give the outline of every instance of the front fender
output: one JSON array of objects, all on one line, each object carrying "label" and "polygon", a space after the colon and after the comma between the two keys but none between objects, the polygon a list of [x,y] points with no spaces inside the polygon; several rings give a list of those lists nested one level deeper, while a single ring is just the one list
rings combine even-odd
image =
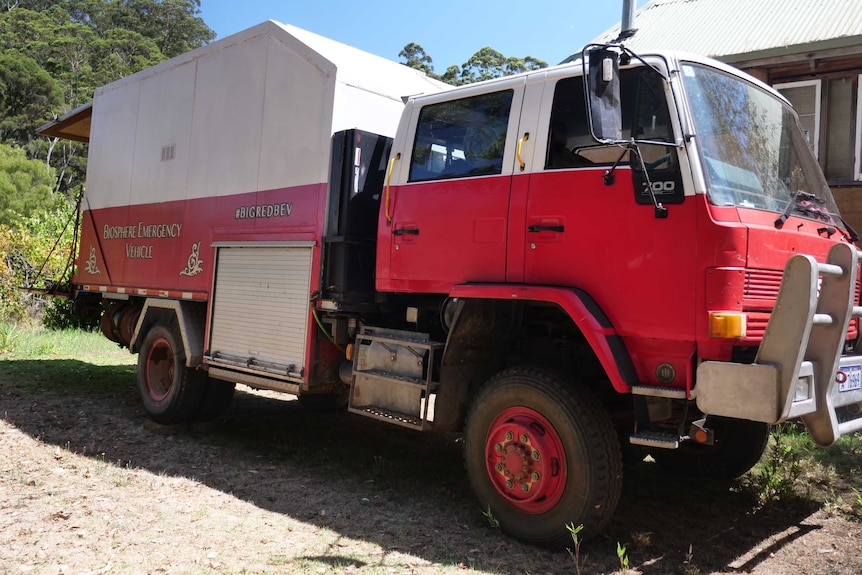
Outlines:
[{"label": "front fender", "polygon": [[600,362],[615,390],[621,393],[630,393],[632,385],[637,385],[638,381],[634,365],[621,337],[617,333],[606,315],[592,297],[581,289],[560,287],[500,284],[459,284],[452,289],[450,296],[454,298],[536,301],[556,304],[569,316],[582,333]]}]

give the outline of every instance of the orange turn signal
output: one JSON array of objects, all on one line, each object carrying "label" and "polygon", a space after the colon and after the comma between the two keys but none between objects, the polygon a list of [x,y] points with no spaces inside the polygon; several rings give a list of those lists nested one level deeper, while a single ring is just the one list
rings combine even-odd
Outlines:
[{"label": "orange turn signal", "polygon": [[738,339],[746,336],[746,314],[737,312],[710,312],[709,317],[710,337],[725,339]]}]

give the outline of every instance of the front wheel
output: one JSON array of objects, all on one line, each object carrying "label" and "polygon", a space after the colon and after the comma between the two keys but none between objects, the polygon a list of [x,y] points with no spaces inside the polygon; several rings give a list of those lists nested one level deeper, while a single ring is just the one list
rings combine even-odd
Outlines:
[{"label": "front wheel", "polygon": [[155,422],[165,424],[178,423],[191,419],[197,414],[203,398],[206,379],[205,372],[185,366],[185,354],[178,328],[172,325],[156,324],[148,332],[139,353],[137,372],[137,382],[145,413]]},{"label": "front wheel", "polygon": [[587,389],[567,384],[556,375],[537,369],[514,368],[500,373],[485,384],[473,401],[465,426],[465,463],[470,481],[483,509],[489,509],[504,532],[527,542],[555,548],[571,545],[571,536],[566,524],[583,525],[582,537],[586,538],[599,532],[613,516],[621,492],[622,464],[619,444],[611,420],[599,402]]}]

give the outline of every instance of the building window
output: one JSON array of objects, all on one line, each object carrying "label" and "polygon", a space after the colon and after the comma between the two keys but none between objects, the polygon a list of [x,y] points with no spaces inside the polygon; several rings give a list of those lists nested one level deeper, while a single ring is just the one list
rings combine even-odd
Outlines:
[{"label": "building window", "polygon": [[855,106],[853,101],[854,79],[849,77],[829,79],[828,84],[827,130],[828,134],[824,172],[828,180],[850,180],[854,175],[853,170],[854,166],[853,157],[855,155],[853,115]]},{"label": "building window", "polygon": [[858,181],[862,180],[862,90],[858,90],[862,83],[862,74],[857,76],[857,92],[856,115],[855,158],[855,175],[854,179]]},{"label": "building window", "polygon": [[821,104],[821,80],[816,80],[778,84],[774,86],[782,95],[789,100],[799,115],[800,123],[810,146],[816,157],[819,157],[820,118]]},{"label": "building window", "polygon": [[809,142],[830,184],[847,184],[853,181],[862,181],[862,97],[859,87],[862,82],[862,75],[853,75],[779,84],[774,87],[787,98],[798,112],[801,126],[809,138]]}]

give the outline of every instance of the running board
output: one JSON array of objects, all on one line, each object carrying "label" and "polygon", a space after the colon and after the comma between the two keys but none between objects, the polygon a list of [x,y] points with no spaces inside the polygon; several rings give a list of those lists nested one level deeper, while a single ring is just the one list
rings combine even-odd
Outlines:
[{"label": "running board", "polygon": [[631,387],[631,393],[635,395],[675,399],[687,399],[688,397],[686,390],[677,388],[642,385],[636,385]]},{"label": "running board", "polygon": [[629,436],[630,444],[663,449],[676,449],[679,447],[680,437],[674,434],[651,431],[642,431]]}]

